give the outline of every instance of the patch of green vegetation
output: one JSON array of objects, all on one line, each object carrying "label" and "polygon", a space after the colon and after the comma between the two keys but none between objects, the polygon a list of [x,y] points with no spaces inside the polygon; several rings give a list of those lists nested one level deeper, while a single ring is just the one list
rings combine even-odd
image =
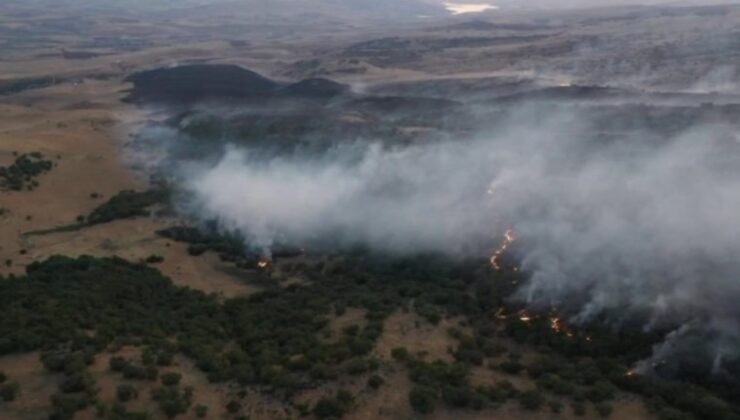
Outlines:
[{"label": "patch of green vegetation", "polygon": [[122,384],[117,387],[117,393],[116,393],[118,401],[124,403],[132,400],[138,398],[138,391],[133,385],[129,384]]},{"label": "patch of green vegetation", "polygon": [[0,400],[7,402],[14,401],[20,393],[20,384],[16,382],[5,382],[0,385]]},{"label": "patch of green vegetation", "polygon": [[368,378],[368,382],[367,383],[369,387],[373,389],[377,389],[381,387],[385,382],[385,381],[381,376],[377,375],[373,375]]},{"label": "patch of green vegetation", "polygon": [[0,83],[0,95],[10,95],[25,91],[27,90],[36,89],[52,86],[63,81],[63,79],[58,79],[57,77],[47,76],[48,77],[26,78],[9,80]]},{"label": "patch of green vegetation", "polygon": [[161,381],[163,385],[168,386],[177,386],[180,382],[182,375],[178,373],[174,372],[170,372],[163,374],[161,377]]},{"label": "patch of green vegetation", "polygon": [[76,223],[49,229],[27,232],[26,235],[40,235],[65,232],[76,231],[84,228],[117,220],[138,217],[148,216],[150,208],[155,205],[168,203],[170,198],[170,191],[166,189],[155,189],[141,192],[126,190],[120,192],[104,203],[95,208],[88,216],[78,216]]},{"label": "patch of green vegetation", "polygon": [[335,395],[322,397],[317,402],[313,410],[314,415],[319,419],[332,418],[340,418],[350,410],[354,403],[354,396],[346,390],[338,390]]},{"label": "patch of green vegetation", "polygon": [[[157,231],[158,235],[175,241],[189,244],[188,253],[193,256],[199,256],[208,251],[216,252],[222,261],[235,263],[237,267],[245,269],[255,268],[261,257],[260,252],[247,248],[244,236],[236,232],[231,232],[220,229],[216,221],[210,221],[199,227],[183,226],[177,226]],[[277,244],[271,248],[272,260],[298,256],[303,252],[298,248],[280,244]]]},{"label": "patch of green vegetation", "polygon": [[196,405],[194,408],[195,413],[198,418],[204,418],[207,416],[208,412],[208,407],[204,405]]},{"label": "patch of green vegetation", "polygon": [[193,395],[193,389],[189,387],[184,389],[174,386],[166,386],[157,388],[152,391],[152,398],[159,403],[158,404],[163,413],[169,418],[173,418],[181,414],[185,414],[189,409],[192,403]]},{"label": "patch of green vegetation", "polygon": [[[450,330],[459,345],[452,350],[455,362],[427,361],[400,348],[393,350],[393,357],[405,366],[414,385],[408,400],[422,414],[440,405],[472,409],[494,408],[514,398],[526,409],[543,409],[553,396],[571,402],[576,412],[589,400],[604,414],[618,388],[645,396],[656,413],[686,413],[698,419],[737,419],[737,408],[699,386],[625,374],[626,368],[649,353],[652,340],[643,336],[594,328],[565,332],[552,329],[549,317],[532,315],[526,322],[514,315],[501,319],[494,316],[500,308],[512,315],[521,309],[506,303],[517,273],[493,272],[485,261],[454,261],[437,255],[400,258],[381,257],[354,250],[285,270],[298,270],[308,281],[283,288],[275,286],[250,296],[225,299],[177,286],[153,268],[115,258],[56,257],[29,266],[25,277],[0,278],[0,354],[44,350],[42,360],[49,370],[62,373],[65,378],[54,403],[55,411],[66,415],[96,402],[85,370],[97,354],[110,347],[131,344],[145,347],[140,363],[118,357],[110,358],[111,369],[132,380],[156,380],[159,376],[157,366],[168,366],[177,352],[186,355],[214,382],[231,382],[289,398],[302,389],[312,388],[343,375],[362,375],[371,373],[378,364],[368,356],[382,332],[385,317],[402,308],[432,307],[442,317],[463,317],[470,333]],[[509,362],[521,364],[511,374],[528,375],[537,383],[538,389],[521,391],[505,380],[492,386],[472,387],[468,378],[472,367],[485,364],[500,367],[501,339],[514,340],[541,350],[539,359],[525,363],[513,353],[508,355]],[[157,394],[164,413],[174,415],[190,409],[192,397],[165,374]],[[347,327],[336,341],[325,340],[331,315],[348,308],[365,309],[365,327]],[[354,405],[344,396],[334,395],[312,409],[316,415],[331,416],[346,412]],[[369,387],[383,384],[370,376]]]},{"label": "patch of green vegetation", "polygon": [[258,259],[258,255],[248,252],[243,237],[236,233],[221,232],[215,222],[210,222],[205,224],[202,228],[198,228],[185,226],[177,226],[161,230],[157,232],[158,235],[178,242],[182,242],[190,244],[188,251],[192,256],[197,256],[207,251],[212,251],[218,253],[224,261],[236,262],[239,265],[248,265],[252,267],[256,265]]},{"label": "patch of green vegetation", "polygon": [[37,152],[26,154],[22,154],[16,157],[15,161],[9,166],[0,166],[0,190],[10,190],[14,191],[31,190],[38,186],[38,181],[35,179],[42,174],[51,170],[53,166],[52,162],[44,159],[43,155]]},{"label": "patch of green vegetation", "polygon": [[91,225],[105,223],[116,220],[144,216],[148,215],[147,209],[154,205],[168,202],[171,193],[165,189],[155,189],[141,192],[126,190],[120,192],[101,205],[94,209],[86,218],[86,224]]}]

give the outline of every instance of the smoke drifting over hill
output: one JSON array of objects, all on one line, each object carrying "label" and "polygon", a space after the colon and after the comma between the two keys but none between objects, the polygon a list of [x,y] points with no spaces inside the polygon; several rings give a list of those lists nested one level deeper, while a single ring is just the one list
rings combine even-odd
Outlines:
[{"label": "smoke drifting over hill", "polygon": [[[727,349],[737,349],[740,313],[735,303],[740,295],[738,250],[740,246],[740,137],[723,126],[696,127],[673,138],[656,142],[635,131],[628,141],[612,142],[592,137],[589,122],[572,115],[557,115],[537,123],[525,109],[496,132],[481,132],[473,142],[455,141],[396,148],[369,145],[336,146],[324,156],[312,158],[294,156],[259,159],[249,150],[232,148],[216,166],[191,176],[189,186],[197,198],[199,212],[247,233],[252,241],[268,248],[276,236],[306,242],[329,236],[364,243],[381,252],[441,251],[455,254],[480,252],[482,244],[491,244],[510,226],[516,233],[523,267],[532,277],[518,297],[536,308],[556,307],[572,315],[572,320],[586,322],[605,314],[614,325],[639,320],[647,322],[645,328],[683,328],[673,335],[701,334],[711,345],[706,363],[736,356]],[[671,349],[663,348],[656,352],[657,357]]]}]

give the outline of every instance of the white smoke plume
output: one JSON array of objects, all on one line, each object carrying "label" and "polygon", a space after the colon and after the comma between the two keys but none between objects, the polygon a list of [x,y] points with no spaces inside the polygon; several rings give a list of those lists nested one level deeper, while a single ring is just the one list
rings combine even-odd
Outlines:
[{"label": "white smoke plume", "polygon": [[597,137],[587,121],[572,113],[548,116],[525,108],[494,132],[482,132],[472,141],[451,141],[394,148],[371,145],[338,146],[320,157],[289,156],[267,159],[248,150],[232,148],[216,166],[189,174],[189,187],[197,198],[197,210],[207,217],[214,217],[246,233],[250,239],[266,247],[280,234],[300,242],[329,237],[349,238],[385,252],[441,251],[456,254],[481,251],[480,244],[490,244],[511,226],[517,234],[524,270],[532,276],[518,296],[536,307],[558,307],[571,313],[573,321],[586,321],[607,313],[614,324],[637,316],[647,319],[647,328],[685,325],[676,335],[685,335],[693,328],[709,332],[718,355],[740,340],[740,257],[740,136],[730,127],[715,125],[699,126],[667,140],[636,131],[618,140]]}]

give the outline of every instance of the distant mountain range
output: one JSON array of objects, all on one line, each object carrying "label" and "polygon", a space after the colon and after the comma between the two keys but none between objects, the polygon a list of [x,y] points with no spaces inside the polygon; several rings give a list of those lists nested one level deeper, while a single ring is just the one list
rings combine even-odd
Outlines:
[{"label": "distant mountain range", "polygon": [[61,2],[66,9],[81,13],[113,13],[127,15],[167,12],[188,15],[196,13],[202,16],[232,15],[242,10],[248,17],[275,16],[286,19],[299,18],[306,16],[322,16],[336,18],[362,20],[399,20],[416,19],[420,16],[440,17],[449,15],[442,1],[432,0],[125,0],[97,0],[93,2],[86,0],[5,0],[0,8],[8,7],[8,10],[33,10],[44,6],[59,7]]}]

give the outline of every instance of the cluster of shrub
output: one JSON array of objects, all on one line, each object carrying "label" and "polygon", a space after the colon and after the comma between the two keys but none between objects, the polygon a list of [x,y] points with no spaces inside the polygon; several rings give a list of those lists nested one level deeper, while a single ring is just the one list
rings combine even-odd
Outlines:
[{"label": "cluster of shrub", "polygon": [[[226,231],[220,228],[216,221],[211,220],[198,227],[186,226],[175,226],[157,231],[158,235],[175,241],[189,244],[188,253],[193,256],[199,256],[208,251],[217,253],[222,261],[234,263],[237,267],[245,269],[254,269],[260,260],[260,251],[248,248],[244,236],[237,231]],[[299,256],[302,252],[300,248],[279,244],[275,244],[271,250],[271,257],[274,261],[281,258],[287,258]]]},{"label": "cluster of shrub", "polygon": [[[28,235],[39,235],[69,231],[75,231],[87,227],[110,222],[117,220],[148,216],[150,213],[150,208],[158,204],[168,205],[171,193],[166,187],[139,192],[131,190],[125,190],[121,191],[111,198],[97,207],[87,216],[82,215],[78,216],[76,222],[72,224],[55,228],[41,230],[37,231],[27,232]],[[98,196],[96,192],[92,195]]]},{"label": "cluster of shrub", "polygon": [[239,265],[251,264],[252,268],[256,263],[256,261],[259,256],[248,251],[245,245],[245,238],[237,233],[221,232],[215,222],[207,222],[200,228],[185,226],[175,226],[157,231],[158,235],[175,241],[189,244],[188,253],[193,256],[197,256],[201,255],[207,251],[212,251],[218,253],[223,261],[235,262]]},{"label": "cluster of shrub", "polygon": [[[83,356],[82,361],[112,345],[131,344],[147,346],[141,365],[119,360],[115,362],[122,373],[132,378],[151,379],[158,366],[166,366],[177,352],[190,357],[212,382],[232,382],[289,399],[298,391],[313,388],[346,375],[367,375],[369,387],[381,387],[383,379],[374,373],[378,363],[368,356],[382,332],[385,318],[398,309],[412,307],[432,323],[448,316],[463,316],[473,332],[472,336],[451,330],[458,343],[453,364],[426,361],[399,353],[394,355],[405,362],[414,385],[410,399],[415,408],[424,413],[440,401],[455,407],[494,407],[512,397],[529,410],[547,406],[554,410],[562,409],[557,402],[569,398],[576,413],[583,412],[589,400],[600,413],[607,413],[615,387],[645,395],[657,412],[674,419],[681,413],[701,419],[736,419],[737,407],[700,387],[625,375],[626,367],[647,355],[653,340],[641,336],[594,328],[569,334],[553,330],[546,315],[524,321],[513,315],[501,320],[493,315],[501,306],[514,315],[518,309],[505,303],[518,273],[493,272],[485,261],[459,261],[432,254],[402,258],[373,255],[358,249],[327,256],[322,261],[291,265],[309,281],[282,288],[275,286],[253,295],[223,300],[192,289],[178,287],[153,268],[115,258],[79,258],[53,257],[42,263],[31,264],[25,277],[0,279],[0,307],[5,309],[0,321],[0,354],[66,346]],[[470,367],[485,364],[511,374],[527,374],[537,381],[538,389],[518,391],[504,383],[488,388],[471,388],[467,378]],[[330,317],[344,312],[348,308],[365,308],[365,327],[350,326],[335,340],[325,339]],[[514,355],[500,361],[508,351],[497,342],[500,336],[536,347],[549,356],[526,365]],[[352,408],[345,395],[312,408],[315,415],[334,415]],[[180,407],[189,400],[183,391],[163,391],[160,398],[167,406]]]},{"label": "cluster of shrub", "polygon": [[[142,356],[142,366],[119,356],[111,357],[109,361],[110,369],[115,372],[121,373],[124,378],[129,381],[145,381],[154,382],[159,379],[162,385],[152,390],[151,397],[158,405],[163,414],[170,419],[179,415],[187,413],[193,403],[194,391],[192,387],[180,387],[182,375],[176,372],[167,372],[160,374],[156,366],[163,367],[171,365],[174,354],[168,350],[158,352],[154,352],[148,347]],[[139,397],[139,393],[136,387],[130,383],[122,383],[117,388],[116,393],[118,404],[124,404]],[[207,415],[208,407],[203,405],[198,405],[193,408],[197,417],[202,418]]]},{"label": "cluster of shrub", "polygon": [[65,420],[74,418],[76,413],[93,405],[97,402],[98,389],[94,380],[86,369],[94,362],[96,352],[102,350],[99,345],[91,340],[78,340],[73,343],[65,344],[59,344],[42,353],[41,360],[47,370],[62,375],[57,391],[51,396],[52,408],[49,418],[56,420]]},{"label": "cluster of shrub", "polygon": [[14,381],[10,381],[6,374],[0,370],[0,402],[12,402],[17,398],[20,393],[20,384]]},{"label": "cluster of shrub", "polygon": [[168,202],[170,197],[170,191],[166,189],[155,189],[140,192],[129,190],[121,191],[104,203],[97,207],[83,220],[77,220],[87,225],[92,225],[105,223],[120,219],[124,219],[149,215],[148,209],[157,204],[164,204]]},{"label": "cluster of shrub", "polygon": [[[63,345],[86,350],[84,362],[90,360],[88,355],[103,351],[109,345],[128,341],[140,344],[142,339],[149,343],[148,358],[156,364],[168,363],[175,351],[191,356],[213,382],[233,381],[245,385],[262,386],[287,396],[300,389],[314,387],[318,382],[330,380],[343,372],[362,372],[370,368],[370,361],[357,361],[366,356],[381,333],[383,314],[372,312],[368,326],[348,332],[335,342],[325,342],[319,332],[326,327],[336,292],[326,293],[331,289],[336,289],[341,280],[315,288],[293,287],[283,292],[277,289],[249,297],[230,299],[221,303],[218,298],[194,290],[177,287],[155,270],[118,259],[109,259],[52,257],[48,262],[31,264],[26,277],[0,280],[0,302],[9,315],[0,320],[0,354],[31,351]],[[151,379],[156,377],[156,367],[113,359],[112,363],[129,379]],[[75,394],[76,400],[58,400],[56,411],[67,413],[92,405],[92,399]],[[176,337],[175,345],[166,344],[169,337]],[[236,347],[226,344],[239,343]]]},{"label": "cluster of shrub", "polygon": [[0,190],[11,190],[16,191],[31,190],[38,186],[38,181],[35,179],[40,175],[52,169],[53,165],[51,161],[45,159],[41,153],[37,152],[33,152],[28,154],[22,154],[16,157],[13,163],[8,166],[0,166]]}]

